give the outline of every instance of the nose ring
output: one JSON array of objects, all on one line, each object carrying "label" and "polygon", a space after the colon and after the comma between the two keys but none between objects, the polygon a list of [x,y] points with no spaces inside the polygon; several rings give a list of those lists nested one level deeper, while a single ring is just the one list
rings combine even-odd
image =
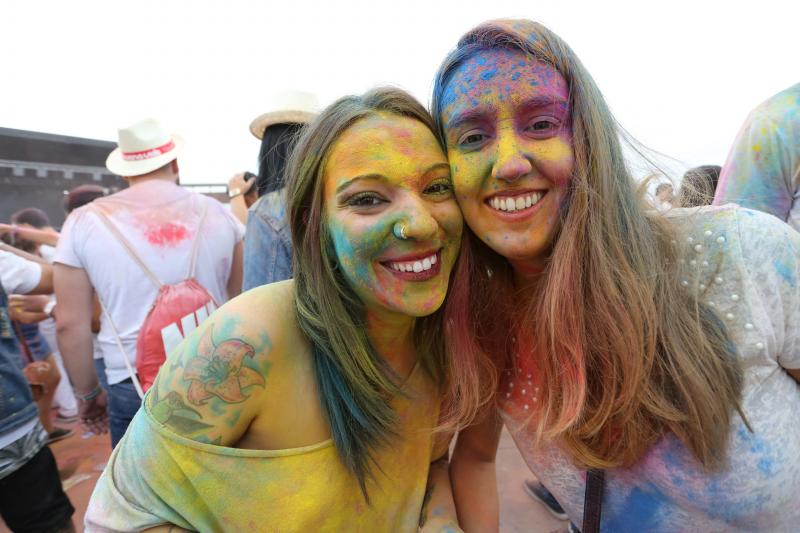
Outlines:
[{"label": "nose ring", "polygon": [[403,240],[407,240],[408,238],[406,234],[406,224],[398,222],[394,225],[393,230],[393,234],[399,239]]}]

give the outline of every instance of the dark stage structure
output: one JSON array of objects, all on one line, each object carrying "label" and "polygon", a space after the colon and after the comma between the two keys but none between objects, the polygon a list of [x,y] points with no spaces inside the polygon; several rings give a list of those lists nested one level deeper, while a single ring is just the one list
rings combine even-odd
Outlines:
[{"label": "dark stage structure", "polygon": [[105,167],[105,159],[117,145],[113,142],[5,128],[0,128],[0,221],[7,222],[13,212],[26,207],[38,207],[47,213],[54,227],[59,228],[65,219],[63,203],[66,192],[79,185],[86,184],[100,185],[113,193],[127,186],[123,179],[110,173]]}]

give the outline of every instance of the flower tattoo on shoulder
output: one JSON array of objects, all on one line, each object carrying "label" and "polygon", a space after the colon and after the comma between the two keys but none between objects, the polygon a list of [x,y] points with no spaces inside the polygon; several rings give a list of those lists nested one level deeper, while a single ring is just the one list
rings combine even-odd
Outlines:
[{"label": "flower tattoo on shoulder", "polygon": [[254,355],[253,346],[239,339],[230,339],[216,345],[213,340],[213,326],[206,329],[197,347],[197,355],[188,362],[183,378],[190,381],[187,396],[189,402],[195,405],[204,405],[209,398],[216,397],[227,403],[239,403],[247,398],[242,389],[252,385],[265,386],[265,379],[260,373],[245,364],[245,357],[252,359]]}]

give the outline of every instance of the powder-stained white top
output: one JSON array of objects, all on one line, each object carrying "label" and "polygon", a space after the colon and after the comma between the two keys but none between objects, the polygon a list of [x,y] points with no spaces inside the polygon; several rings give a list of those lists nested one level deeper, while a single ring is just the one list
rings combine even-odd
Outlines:
[{"label": "powder-stained white top", "polygon": [[[244,228],[218,201],[182,188],[170,182],[155,180],[139,184],[93,202],[72,212],[65,222],[57,248],[55,262],[85,270],[99,297],[110,313],[119,332],[128,357],[135,358],[138,332],[158,293],[158,289],[99,218],[92,205],[101,206],[115,225],[134,248],[141,259],[163,284],[175,284],[185,280],[189,272],[192,244],[199,230],[199,242],[195,277],[220,305],[228,299],[227,284],[232,266],[234,245],[243,239]],[[101,329],[96,339],[105,360],[109,384],[120,382],[129,376],[107,317],[101,315]],[[199,229],[203,203],[207,204],[203,228]]]},{"label": "powder-stained white top", "polygon": [[[707,475],[684,446],[671,434],[662,439],[632,468],[607,470],[602,520],[602,531],[705,531],[797,531],[800,516],[800,387],[784,369],[800,369],[800,235],[771,215],[732,206],[672,210],[667,216],[689,227],[682,266],[686,289],[697,292],[725,323],[740,355],[745,373],[743,408],[754,431],[750,434],[739,416],[734,414],[729,441],[729,468],[717,473]],[[519,423],[528,415],[519,399],[519,391],[525,388],[526,376],[514,368],[503,383],[504,391],[514,391],[514,401],[503,401],[500,407],[510,431],[530,468],[561,503],[575,524],[582,524],[586,472],[571,465],[565,454],[554,445],[533,449],[531,435]],[[525,390],[530,402],[535,402],[535,390]]]}]

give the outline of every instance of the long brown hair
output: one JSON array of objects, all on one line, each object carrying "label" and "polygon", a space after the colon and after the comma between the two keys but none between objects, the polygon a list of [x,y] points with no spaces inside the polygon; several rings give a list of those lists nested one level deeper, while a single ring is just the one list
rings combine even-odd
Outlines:
[{"label": "long brown hair", "polygon": [[[333,103],[305,128],[290,158],[287,177],[288,213],[294,249],[295,311],[300,329],[312,342],[315,373],[323,408],[331,427],[332,438],[344,463],[357,477],[366,497],[366,481],[374,464],[374,450],[387,443],[394,434],[395,415],[388,400],[391,396],[402,393],[396,377],[380,355],[376,353],[366,333],[363,304],[336,265],[333,241],[323,213],[324,170],[327,157],[338,138],[356,122],[379,112],[416,119],[435,133],[435,123],[425,108],[410,95],[396,88],[376,88],[360,96],[346,96]],[[475,359],[445,348],[445,326],[450,307],[449,298],[443,307],[431,315],[416,319],[414,327],[414,343],[423,367],[439,386],[444,400],[442,425],[450,427],[469,422],[485,395],[485,383],[471,366]],[[461,264],[458,260],[451,274],[449,290],[462,293],[469,277],[458,273]]]},{"label": "long brown hair", "polygon": [[667,431],[672,431],[707,469],[722,465],[733,408],[739,409],[743,377],[724,326],[714,313],[682,287],[678,273],[680,231],[661,216],[647,209],[626,166],[620,144],[618,127],[594,81],[567,44],[541,24],[525,20],[501,20],[484,23],[465,34],[437,72],[432,103],[434,118],[441,119],[444,92],[457,66],[481,50],[501,48],[521,51],[555,67],[569,84],[575,162],[574,173],[561,214],[560,230],[534,298],[513,310],[503,302],[515,301],[513,275],[509,263],[468,231],[470,254],[477,263],[470,267],[470,302],[480,302],[457,329],[476,332],[478,347],[495,357],[500,367],[514,363],[502,358],[513,349],[507,340],[516,327],[530,333],[536,371],[532,377],[540,389],[538,407],[528,419],[538,439],[558,439],[578,466],[606,468],[632,465]]}]

